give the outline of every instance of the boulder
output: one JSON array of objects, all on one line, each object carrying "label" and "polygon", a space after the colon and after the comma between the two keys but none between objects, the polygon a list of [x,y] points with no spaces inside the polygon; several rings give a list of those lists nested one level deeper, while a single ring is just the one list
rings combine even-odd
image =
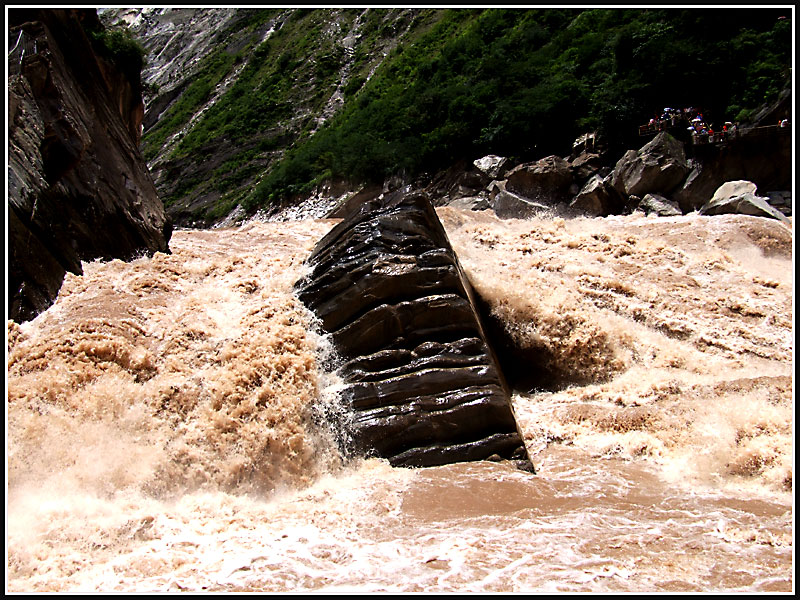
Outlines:
[{"label": "boulder", "polygon": [[582,153],[593,152],[597,146],[597,136],[596,132],[588,132],[575,139],[572,146],[572,157]]},{"label": "boulder", "polygon": [[579,182],[585,182],[594,175],[599,173],[603,167],[602,160],[599,154],[588,152],[582,152],[569,161],[569,167],[572,172],[574,179]]},{"label": "boulder", "polygon": [[678,216],[683,214],[677,202],[675,202],[659,194],[646,194],[638,204],[638,208],[647,214],[651,214],[659,216]]},{"label": "boulder", "polygon": [[525,219],[551,211],[553,207],[551,205],[527,198],[508,190],[506,180],[492,182],[489,187],[489,202],[490,206],[500,219]]},{"label": "boulder", "polygon": [[607,180],[599,175],[593,175],[586,183],[570,204],[570,208],[580,212],[585,215],[590,216],[604,216],[612,213],[617,195]]},{"label": "boulder", "polygon": [[472,162],[476,168],[486,175],[491,180],[498,180],[504,177],[508,169],[508,160],[507,158],[494,155],[488,155]]},{"label": "boulder", "polygon": [[791,222],[782,213],[771,205],[768,198],[757,196],[755,192],[755,185],[746,181],[737,181],[724,183],[714,194],[711,200],[702,206],[698,212],[703,215],[738,214],[742,214],[776,219],[786,223]]},{"label": "boulder", "polygon": [[428,195],[436,206],[447,205],[457,199],[478,196],[483,192],[492,179],[474,164],[461,159],[449,168],[435,174],[431,181],[422,186],[412,186]]},{"label": "boulder", "polygon": [[757,185],[749,181],[740,180],[725,182],[716,189],[709,202],[717,202],[746,194],[755,194],[757,190]]},{"label": "boulder", "polygon": [[82,273],[81,262],[99,259],[129,259],[159,251],[166,252],[172,228],[138,147],[141,124],[141,94],[138,81],[129,81],[94,50],[83,27],[101,27],[94,9],[17,9],[9,11],[11,49],[9,53],[8,230],[9,248],[8,287],[9,318],[18,321],[30,320],[53,303],[66,272]]},{"label": "boulder", "polygon": [[704,168],[702,164],[696,164],[692,169],[681,185],[671,194],[674,200],[677,201],[681,209],[685,214],[696,210],[711,198],[714,191],[721,183],[717,177],[710,176],[710,170]]},{"label": "boulder", "polygon": [[648,193],[668,194],[680,185],[691,169],[686,158],[683,144],[666,132],[661,132],[638,151],[628,150],[615,166],[612,177],[612,185],[621,194],[625,196],[636,195],[642,197]]},{"label": "boulder", "polygon": [[487,341],[470,286],[428,197],[420,193],[395,193],[362,204],[319,241],[308,260],[309,273],[295,284],[298,296],[319,318],[322,327],[331,337],[341,363],[337,369],[345,387],[340,396],[349,416],[340,423],[342,448],[347,452],[381,457],[398,466],[431,466],[461,461],[506,459],[532,471],[532,466],[514,416],[509,391],[494,354]]},{"label": "boulder", "polygon": [[547,156],[533,163],[524,163],[510,170],[506,176],[506,190],[518,196],[523,197],[536,203],[553,206],[560,203],[568,202],[571,198],[569,191],[573,182],[573,178],[569,163],[563,158],[556,156]]}]

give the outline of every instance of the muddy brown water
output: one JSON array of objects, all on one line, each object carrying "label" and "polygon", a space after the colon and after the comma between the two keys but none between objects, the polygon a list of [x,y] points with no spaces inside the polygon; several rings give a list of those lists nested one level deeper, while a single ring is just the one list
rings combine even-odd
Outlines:
[{"label": "muddy brown water", "polygon": [[7,384],[7,591],[522,592],[756,592],[793,590],[793,434],[792,231],[784,225],[747,217],[649,219],[637,216],[604,219],[501,221],[487,214],[439,209],[449,236],[472,282],[521,347],[536,347],[566,384],[513,395],[512,402],[538,473],[532,475],[502,463],[479,462],[416,470],[393,468],[377,458],[345,463],[319,420],[319,405],[336,411],[336,375],[326,371],[331,349],[291,290],[313,245],[333,224],[323,220],[248,224],[236,229],[175,232],[170,254],[136,260],[87,263],[83,277],[69,276],[55,306],[30,323],[8,325]]}]

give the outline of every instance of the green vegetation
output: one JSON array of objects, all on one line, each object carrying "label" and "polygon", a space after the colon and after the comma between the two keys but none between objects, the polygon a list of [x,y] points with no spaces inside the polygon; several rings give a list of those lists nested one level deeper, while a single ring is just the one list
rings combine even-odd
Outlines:
[{"label": "green vegetation", "polygon": [[[395,173],[415,176],[490,153],[526,160],[568,152],[573,139],[587,131],[599,131],[613,152],[637,145],[637,127],[664,107],[702,107],[707,120],[741,119],[776,96],[791,81],[791,22],[774,9],[467,9],[406,11],[383,9],[341,11],[345,29],[361,18],[359,41],[349,57],[326,28],[329,10],[298,10],[269,40],[235,57],[221,50],[208,60],[167,116],[146,136],[146,155],[152,156],[168,136],[180,129],[237,61],[248,61],[229,90],[174,148],[173,159],[207,157],[224,143],[240,148],[234,157],[215,167],[207,184],[223,194],[221,202],[228,206],[234,198],[250,211],[284,202],[329,178],[358,182],[378,182]],[[310,116],[291,132],[285,124],[302,109],[316,115],[334,90],[344,61],[348,60],[349,76],[342,88],[346,104],[317,131]],[[407,34],[373,74],[375,47],[403,32]],[[233,186],[257,180],[261,169],[262,179],[245,192]]]},{"label": "green vegetation", "polygon": [[127,27],[121,24],[108,27],[102,27],[86,32],[96,52],[117,66],[131,82],[139,82],[146,54],[144,47],[135,39]]},{"label": "green vegetation", "polygon": [[[365,82],[379,55],[371,50],[398,14],[396,27],[409,25],[403,18],[407,12],[394,10],[368,11],[350,9],[338,11],[335,26],[331,23],[330,11],[310,10],[292,10],[288,19],[279,11],[252,10],[246,22],[238,21],[235,31],[218,37],[225,41],[203,60],[169,109],[143,137],[143,153],[148,162],[159,156],[168,174],[162,196],[167,207],[173,207],[189,198],[218,197],[217,204],[239,203],[261,177],[293,142],[309,138],[317,125],[316,119],[340,83],[340,72],[347,59],[352,81],[359,87]],[[350,61],[341,41],[341,34],[350,30],[361,16],[356,56]],[[268,22],[276,16],[284,22],[263,42],[263,33],[271,26]],[[201,112],[212,94],[218,95],[213,105]],[[349,97],[358,90],[351,84],[343,93]],[[218,212],[215,208],[195,217],[207,217]],[[422,11],[433,15],[436,11]]]},{"label": "green vegetation", "polygon": [[202,70],[194,77],[189,82],[186,89],[167,115],[149,132],[144,142],[143,152],[147,160],[152,159],[166,142],[169,136],[186,124],[189,120],[208,98],[214,88],[229,72],[236,58],[222,51],[217,51],[204,62]]},{"label": "green vegetation", "polygon": [[[240,78],[251,72],[253,62],[260,58],[259,50],[251,57],[256,40],[252,37],[252,32],[273,16],[273,11],[250,11],[249,17],[239,24],[241,29],[235,32],[237,36],[244,38],[243,48],[237,51],[229,49],[231,45],[220,46],[204,59],[200,67],[187,82],[186,88],[169,110],[143,138],[143,154],[147,160],[152,160],[171,137],[181,131],[193,116],[195,116],[217,87],[249,58],[247,70],[241,74]],[[229,102],[223,108],[212,113],[213,123],[200,120],[201,128],[193,128],[182,138],[172,157],[188,156],[206,147],[204,154],[208,154],[208,148],[215,138],[227,135],[235,128],[245,131],[252,118],[253,109],[243,112],[225,110],[233,103]],[[251,100],[242,93],[252,81],[238,82],[231,91],[243,106]],[[228,35],[224,33],[219,36],[223,39]]]},{"label": "green vegetation", "polygon": [[698,106],[715,120],[735,118],[775,97],[789,80],[791,24],[770,10],[597,10],[507,9],[482,11],[448,10],[430,32],[415,44],[399,48],[395,56],[367,83],[329,126],[295,149],[267,175],[246,201],[247,209],[281,201],[308,189],[326,176],[355,181],[377,181],[399,172],[413,175],[446,167],[459,159],[472,159],[490,152],[523,159],[568,152],[572,140],[587,130],[598,130],[612,147],[629,148],[638,126],[664,106]]}]

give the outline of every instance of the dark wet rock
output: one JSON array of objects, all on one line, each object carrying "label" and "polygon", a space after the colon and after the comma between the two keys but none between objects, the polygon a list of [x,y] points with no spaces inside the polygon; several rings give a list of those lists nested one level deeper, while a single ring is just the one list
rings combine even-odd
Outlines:
[{"label": "dark wet rock", "polygon": [[435,174],[428,182],[421,185],[411,185],[409,189],[413,188],[427,195],[435,206],[448,205],[458,200],[486,195],[485,189],[492,179],[484,170],[480,169],[476,164],[463,160],[457,162],[449,168]]},{"label": "dark wet rock", "polygon": [[382,192],[382,188],[374,184],[372,185],[365,185],[353,192],[345,195],[327,215],[328,218],[341,218],[355,210],[365,202],[373,199],[379,196]]},{"label": "dark wet rock", "polygon": [[791,190],[776,190],[774,191],[766,192],[765,196],[766,196],[771,206],[772,206],[778,210],[783,214],[787,216],[792,216],[792,194]]},{"label": "dark wet rock", "polygon": [[604,165],[600,155],[592,152],[582,152],[569,161],[569,167],[576,181],[585,183],[588,179],[594,175],[599,174]]},{"label": "dark wet rock", "polygon": [[340,396],[353,415],[343,439],[346,450],[382,457],[399,466],[431,466],[460,461],[509,459],[528,469],[532,467],[513,413],[508,387],[486,338],[470,287],[427,195],[399,192],[365,202],[351,212],[318,243],[308,261],[310,273],[295,284],[299,298],[318,315],[324,330],[330,333],[341,361],[339,373],[346,386]]},{"label": "dark wet rock", "polygon": [[570,207],[588,216],[605,216],[616,212],[621,204],[622,200],[619,195],[609,182],[609,178],[604,178],[599,175],[593,175],[584,185],[580,191],[574,198],[570,204]]}]

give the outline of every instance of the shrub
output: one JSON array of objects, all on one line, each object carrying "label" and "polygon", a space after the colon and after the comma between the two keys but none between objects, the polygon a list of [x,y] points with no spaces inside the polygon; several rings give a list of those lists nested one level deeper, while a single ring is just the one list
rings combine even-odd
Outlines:
[{"label": "shrub", "polygon": [[132,81],[139,82],[146,54],[146,50],[133,36],[129,29],[123,23],[107,27],[103,27],[94,31],[89,31],[88,35],[96,52],[113,63]]}]

